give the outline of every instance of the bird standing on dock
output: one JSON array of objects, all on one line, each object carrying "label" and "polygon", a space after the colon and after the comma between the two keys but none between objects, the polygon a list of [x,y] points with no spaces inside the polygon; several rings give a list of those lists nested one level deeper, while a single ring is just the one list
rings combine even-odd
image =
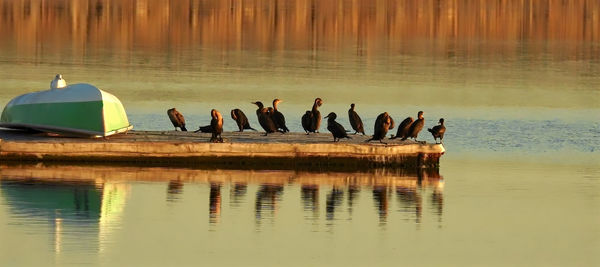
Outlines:
[{"label": "bird standing on dock", "polygon": [[336,113],[332,112],[325,117],[323,117],[328,119],[328,123],[327,128],[332,134],[334,139],[334,142],[338,142],[340,138],[346,138],[350,139],[350,137],[348,136],[346,131],[343,126],[335,121],[337,117]]},{"label": "bird standing on dock", "polygon": [[425,122],[425,120],[423,116],[424,112],[419,110],[418,115],[418,119],[413,122],[410,127],[406,136],[401,139],[401,140],[405,140],[408,138],[414,138],[416,142],[417,140],[417,136],[424,126]]},{"label": "bird standing on dock", "polygon": [[263,103],[259,101],[256,101],[251,103],[257,105],[258,109],[256,111],[257,116],[259,123],[261,126],[265,131],[265,135],[266,137],[269,133],[273,133],[277,131],[278,131],[276,126],[272,119],[272,117],[268,109],[264,107]]},{"label": "bird standing on dock", "polygon": [[55,78],[51,81],[50,88],[53,89],[58,89],[63,88],[67,86],[66,81],[63,79],[61,74],[56,74]]},{"label": "bird standing on dock", "polygon": [[301,119],[302,126],[305,131],[307,135],[311,132],[312,116],[312,112],[308,110],[307,110]]},{"label": "bird standing on dock", "polygon": [[321,117],[320,112],[318,109],[323,103],[323,102],[320,98],[316,98],[313,105],[311,112],[311,117],[310,115],[311,121],[310,127],[308,131],[309,132],[318,133],[319,131],[320,126],[321,122]]},{"label": "bird standing on dock", "polygon": [[360,117],[355,110],[355,104],[353,103],[350,105],[351,107],[348,111],[349,120],[352,128],[356,131],[355,132],[354,134],[361,133],[365,135],[363,123]]},{"label": "bird standing on dock", "polygon": [[223,139],[221,135],[223,131],[223,120],[222,116],[219,111],[215,110],[217,109],[212,109],[211,112],[211,123],[210,125],[212,129],[212,136],[210,140],[212,142],[223,142]]},{"label": "bird standing on dock", "polygon": [[186,127],[185,126],[185,120],[183,116],[180,112],[175,109],[177,108],[172,108],[167,111],[167,114],[175,129],[176,132],[178,127],[182,130],[180,131],[187,131]]},{"label": "bird standing on dock", "polygon": [[382,141],[385,137],[386,136],[389,129],[393,128],[393,119],[389,116],[390,115],[386,112],[380,114],[377,118],[375,122],[374,129],[374,135],[370,139],[365,142],[368,142],[374,140],[378,140],[381,142],[379,143],[387,144]]},{"label": "bird standing on dock", "polygon": [[439,120],[439,125],[437,125],[432,128],[428,128],[428,131],[431,132],[437,145],[437,138],[440,138],[440,143],[443,144],[443,140],[444,134],[446,129],[444,125],[444,120],[445,119],[441,118]]},{"label": "bird standing on dock", "polygon": [[398,127],[396,135],[391,138],[391,139],[402,138],[406,137],[410,128],[410,127],[413,122],[414,121],[412,117],[407,117],[406,119],[402,121],[400,125]]},{"label": "bird standing on dock", "polygon": [[279,99],[274,99],[272,103],[273,105],[273,109],[272,118],[277,128],[282,130],[282,132],[289,132],[289,129],[287,128],[284,115],[280,112],[278,111],[278,107],[277,107],[280,102],[283,102]]},{"label": "bird standing on dock", "polygon": [[248,129],[256,131],[255,129],[250,126],[248,119],[242,110],[238,109],[234,109],[232,110],[231,111],[231,116],[238,126],[239,130],[239,132],[243,132],[244,129]]}]

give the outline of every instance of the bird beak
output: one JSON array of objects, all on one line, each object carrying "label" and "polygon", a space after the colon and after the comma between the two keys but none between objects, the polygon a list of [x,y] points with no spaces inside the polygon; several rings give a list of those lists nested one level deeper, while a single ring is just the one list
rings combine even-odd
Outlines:
[{"label": "bird beak", "polygon": [[255,104],[256,106],[256,102],[251,102],[251,104]]},{"label": "bird beak", "polygon": [[330,116],[328,115],[323,118],[328,118]]}]

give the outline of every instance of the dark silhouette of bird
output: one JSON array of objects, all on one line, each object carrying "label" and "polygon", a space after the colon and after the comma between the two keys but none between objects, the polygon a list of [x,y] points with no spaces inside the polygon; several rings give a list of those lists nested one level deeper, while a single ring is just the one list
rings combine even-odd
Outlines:
[{"label": "dark silhouette of bird", "polygon": [[406,117],[408,118],[404,119],[398,127],[396,135],[391,138],[391,139],[402,138],[406,137],[410,128],[410,127],[413,122],[414,121],[412,117]]},{"label": "dark silhouette of bird", "polygon": [[444,144],[443,143],[443,139],[444,135],[446,129],[444,125],[444,120],[445,119],[441,118],[439,120],[439,125],[434,126],[433,128],[429,128],[428,131],[431,132],[437,145],[437,138],[440,138],[440,143]]},{"label": "dark silhouette of bird", "polygon": [[269,133],[273,133],[277,131],[279,131],[278,130],[274,122],[273,122],[271,114],[269,112],[268,108],[265,108],[262,102],[258,101],[256,102],[251,102],[254,104],[258,106],[258,108],[256,111],[257,116],[259,123],[261,126],[265,131],[265,135],[266,137]]},{"label": "dark silhouette of bird", "polygon": [[313,105],[311,112],[311,122],[309,130],[309,132],[318,133],[319,131],[320,126],[321,122],[321,115],[319,110],[318,109],[323,103],[323,102],[320,98],[316,98]]},{"label": "dark silhouette of bird", "polygon": [[274,122],[277,128],[282,130],[282,132],[289,132],[289,129],[287,128],[284,115],[280,112],[278,111],[278,107],[277,107],[280,102],[283,102],[279,99],[274,99],[272,103],[273,105],[273,113],[271,114],[273,122]]},{"label": "dark silhouette of bird", "polygon": [[212,136],[210,140],[212,142],[223,142],[223,139],[221,135],[223,131],[223,120],[222,116],[219,111],[215,110],[217,109],[212,109],[211,112],[211,123],[210,125],[212,129]]},{"label": "dark silhouette of bird", "polygon": [[350,137],[348,136],[346,131],[343,126],[335,121],[337,117],[336,113],[332,112],[325,117],[323,117],[328,119],[327,123],[327,129],[332,133],[334,140],[334,142],[338,142],[340,138],[346,138],[350,139]]},{"label": "dark silhouette of bird", "polygon": [[234,121],[236,121],[236,123],[239,129],[239,132],[243,132],[244,129],[248,129],[256,131],[255,129],[250,126],[248,119],[242,110],[238,109],[234,109],[232,110],[231,111],[231,116]]},{"label": "dark silhouette of bird", "polygon": [[198,130],[194,131],[194,133],[202,132],[203,133],[212,133],[213,129],[211,125],[208,125],[204,126],[200,126]]},{"label": "dark silhouette of bird", "polygon": [[417,140],[417,136],[424,126],[425,122],[425,120],[423,116],[424,112],[419,110],[418,115],[418,119],[413,122],[410,127],[406,136],[401,139],[401,140],[405,140],[408,138],[414,138],[416,142]]},{"label": "dark silhouette of bird", "polygon": [[391,126],[393,126],[392,119],[387,112],[385,112],[380,114],[377,118],[375,122],[374,129],[374,134],[371,138],[366,141],[367,142],[374,140],[378,140],[382,143],[387,144],[382,141],[385,137],[387,133]]},{"label": "dark silhouette of bird", "polygon": [[352,128],[352,129],[356,130],[354,134],[361,133],[365,135],[363,123],[359,115],[356,113],[355,108],[355,104],[353,103],[352,102],[351,107],[348,111],[349,120]]},{"label": "dark silhouette of bird", "polygon": [[167,111],[167,114],[170,120],[175,128],[176,132],[178,127],[182,130],[180,131],[187,131],[186,127],[185,126],[185,120],[182,114],[174,108],[172,108]]},{"label": "dark silhouette of bird", "polygon": [[308,110],[307,110],[305,114],[302,116],[301,120],[302,126],[305,131],[307,135],[312,131],[312,112]]}]

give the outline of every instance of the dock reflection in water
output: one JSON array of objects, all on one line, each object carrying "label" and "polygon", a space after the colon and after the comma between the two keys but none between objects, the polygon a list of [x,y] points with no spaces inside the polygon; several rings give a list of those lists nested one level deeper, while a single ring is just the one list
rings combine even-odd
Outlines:
[{"label": "dock reflection in water", "polygon": [[[244,229],[246,234],[253,232],[267,234],[290,223],[299,230],[306,226],[313,232],[331,232],[339,228],[340,224],[375,230],[381,225],[390,223],[411,225],[424,223],[423,217],[429,217],[427,223],[440,224],[443,207],[443,181],[437,172],[421,173],[407,173],[379,170],[368,173],[320,172],[284,170],[212,170],[148,167],[66,166],[61,165],[45,166],[41,165],[0,165],[0,218],[7,218],[7,223],[20,230],[24,229],[41,240],[52,240],[46,246],[56,257],[65,259],[97,253],[104,254],[115,253],[138,233],[144,233],[141,242],[149,232],[163,233],[172,236],[188,236],[188,232],[199,231],[198,236],[219,232],[226,235]],[[393,193],[397,195],[398,205],[393,202]],[[431,202],[426,201],[424,195],[430,195]],[[7,213],[1,214],[4,206]]]},{"label": "dock reflection in water", "polygon": [[[254,212],[257,224],[265,219],[276,220],[277,211],[283,200],[298,195],[304,212],[303,218],[311,220],[319,220],[320,213],[324,212],[326,220],[331,221],[343,215],[350,217],[361,195],[365,196],[372,191],[373,206],[381,222],[385,222],[390,211],[390,196],[394,190],[399,204],[395,210],[415,219],[418,224],[423,214],[423,199],[421,195],[426,193],[431,195],[432,214],[441,217],[443,208],[443,181],[437,171],[407,173],[379,170],[370,173],[318,172],[293,171],[211,170],[160,168],[88,166],[20,166],[1,166],[3,196],[16,214],[29,211],[43,217],[56,217],[58,211],[73,218],[84,218],[88,221],[99,221],[104,214],[100,209],[106,209],[122,211],[129,188],[141,184],[159,187],[166,183],[167,202],[180,201],[184,202],[192,196],[186,194],[185,187],[196,187],[205,184],[209,187],[208,198],[210,223],[218,223],[225,202],[225,206],[234,209],[244,208],[252,200],[248,198],[248,192],[255,191]],[[296,191],[292,196],[283,196],[285,191]],[[224,199],[222,192],[224,188],[231,193]],[[27,210],[12,204],[19,205],[28,205]]]}]

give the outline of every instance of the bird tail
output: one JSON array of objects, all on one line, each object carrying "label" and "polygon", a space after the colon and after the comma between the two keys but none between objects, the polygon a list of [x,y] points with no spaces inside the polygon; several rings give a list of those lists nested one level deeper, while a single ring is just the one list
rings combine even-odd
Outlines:
[{"label": "bird tail", "polygon": [[184,126],[186,125],[183,125],[180,127],[182,131],[187,131],[186,127]]},{"label": "bird tail", "polygon": [[391,134],[390,139],[395,139],[398,137],[394,135],[392,135]]}]

